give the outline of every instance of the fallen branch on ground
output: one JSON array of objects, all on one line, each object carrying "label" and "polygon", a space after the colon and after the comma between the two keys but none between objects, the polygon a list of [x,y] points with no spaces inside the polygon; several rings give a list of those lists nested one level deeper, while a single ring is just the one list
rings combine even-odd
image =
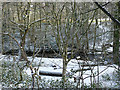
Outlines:
[{"label": "fallen branch on ground", "polygon": [[60,72],[53,72],[43,71],[39,71],[39,75],[43,75],[50,76],[62,77],[62,73]]},{"label": "fallen branch on ground", "polygon": [[76,73],[77,72],[84,71],[91,70],[91,68],[87,68],[85,69],[81,69],[73,70],[72,72]]}]

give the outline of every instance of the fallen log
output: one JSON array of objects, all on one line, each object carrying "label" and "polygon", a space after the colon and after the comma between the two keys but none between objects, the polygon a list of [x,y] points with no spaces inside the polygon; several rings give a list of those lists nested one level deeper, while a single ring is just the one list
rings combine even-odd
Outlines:
[{"label": "fallen log", "polygon": [[39,75],[43,75],[50,76],[62,77],[62,73],[60,72],[53,72],[43,71],[39,71]]},{"label": "fallen log", "polygon": [[112,64],[112,63],[107,62],[109,63],[102,62],[98,64],[85,64],[80,66],[83,67],[88,67],[91,66],[89,67],[100,66],[104,66]]},{"label": "fallen log", "polygon": [[85,68],[87,69],[82,69],[72,70],[72,72],[76,73],[77,72],[84,71],[91,70],[91,68]]},{"label": "fallen log", "polygon": [[[58,77],[62,77],[62,73],[60,72],[55,72],[45,71],[41,71],[40,69],[39,74],[39,75],[52,76]],[[82,69],[72,70],[72,72],[76,73],[77,72],[84,71],[91,70],[91,68],[86,68],[88,69]]]},{"label": "fallen log", "polygon": [[89,67],[90,66],[91,67],[98,66],[98,64],[93,64],[91,65],[87,64],[85,65],[81,65],[81,67]]}]

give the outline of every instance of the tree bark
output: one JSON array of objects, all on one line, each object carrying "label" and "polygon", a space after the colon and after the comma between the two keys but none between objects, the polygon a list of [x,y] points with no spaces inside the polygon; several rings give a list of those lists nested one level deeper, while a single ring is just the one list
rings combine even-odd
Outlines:
[{"label": "tree bark", "polygon": [[[0,2],[0,33],[2,33],[2,2]],[[0,53],[2,53],[2,47],[3,49],[2,44],[2,34],[0,34]]]},{"label": "tree bark", "polygon": [[[119,38],[120,38],[119,34],[120,26],[116,24],[114,26],[114,31],[113,44],[113,59],[114,63],[120,66],[120,61],[119,56],[120,58],[119,53]],[[119,2],[116,4],[117,8],[117,12],[115,12],[115,16],[120,22],[119,14],[120,16],[120,2]],[[115,11],[116,11],[116,10],[115,9]]]},{"label": "tree bark", "polygon": [[67,62],[64,58],[63,61],[63,69],[62,73],[63,85],[64,88],[66,81],[66,76],[67,66]]}]

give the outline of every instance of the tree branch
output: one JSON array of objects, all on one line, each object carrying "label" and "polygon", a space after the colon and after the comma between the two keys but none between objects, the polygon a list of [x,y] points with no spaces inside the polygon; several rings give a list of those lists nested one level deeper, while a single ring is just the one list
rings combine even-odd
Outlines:
[{"label": "tree branch", "polygon": [[104,8],[99,4],[97,3],[99,2],[94,2],[106,15],[110,17],[112,21],[114,21],[119,27],[120,25],[120,21],[116,19]]},{"label": "tree branch", "polygon": [[[98,7],[93,9],[92,9],[82,13],[80,15],[88,13],[96,10],[100,8]],[[109,3],[106,3],[100,6],[102,6],[103,7],[109,4],[111,2],[107,2]]]}]

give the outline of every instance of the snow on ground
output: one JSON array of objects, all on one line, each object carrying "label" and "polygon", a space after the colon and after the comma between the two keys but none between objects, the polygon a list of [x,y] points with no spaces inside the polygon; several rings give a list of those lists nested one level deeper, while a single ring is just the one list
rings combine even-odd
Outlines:
[{"label": "snow on ground", "polygon": [[[61,72],[62,74],[62,59],[60,58],[42,58],[41,63],[42,61],[41,67],[38,69],[42,71],[53,72]],[[114,66],[115,67],[117,68],[117,65],[109,65],[105,66],[98,66],[100,67],[95,66],[93,70],[94,74],[95,72],[97,76],[97,71],[99,67],[100,76],[99,74],[100,81],[104,87],[113,87],[115,84],[111,81],[103,81],[102,76],[107,75],[107,74],[111,76],[112,76],[112,75],[115,70]],[[68,63],[67,70],[68,73],[69,71],[70,73],[71,69],[75,70],[79,68],[79,64],[77,63],[81,63],[85,62],[81,60],[80,61],[73,59]],[[91,74],[91,70],[87,70],[89,71],[84,71],[84,73],[83,78],[87,78],[84,80],[84,83],[86,83],[86,85],[90,85],[91,81],[90,82],[90,77],[89,77]],[[57,79],[61,79],[61,77],[45,76],[41,75],[41,78],[46,78],[47,80],[51,80],[51,79],[55,80]],[[27,69],[25,70],[28,75],[31,75],[31,73],[30,69]],[[75,75],[74,73],[74,77],[77,77],[75,78],[79,77],[79,73],[78,71]],[[34,63],[35,62],[41,58],[35,58],[35,59]],[[93,64],[93,62],[89,61],[86,63]],[[53,69],[55,68],[51,66],[56,65],[56,69]],[[95,77],[96,81],[97,81],[98,76]],[[69,80],[74,81],[73,77],[72,79]],[[90,68],[88,67],[83,67],[86,68]]]},{"label": "snow on ground", "polygon": [[[41,64],[38,71],[41,70],[41,71],[54,72],[58,72],[62,73],[62,66],[63,68],[62,58],[47,58],[35,57],[35,60],[34,58],[33,62],[35,65],[38,65],[34,67],[37,67],[39,64],[39,62],[41,62],[40,65]],[[115,84],[116,83],[110,80],[111,81],[107,81],[102,78],[103,76],[109,74],[107,75],[112,76],[115,70],[114,66],[115,67],[117,68],[119,66],[115,65],[107,65],[105,66],[98,66],[100,67],[96,66],[92,67],[94,74],[96,75],[95,79],[97,82],[98,75],[97,77],[98,71],[99,68],[99,73],[100,73],[99,77],[101,84],[102,82],[103,87],[114,87]],[[87,64],[91,64],[95,63],[91,61],[87,61],[87,63],[86,62],[82,60],[78,60],[72,59],[68,64],[67,69],[67,73],[71,71],[72,70],[76,70],[82,67],[81,66],[80,63],[81,64],[86,63],[86,64],[89,63]],[[86,70],[88,71],[84,71],[83,79],[84,78],[85,78],[84,83],[86,83],[86,85],[89,85],[90,83],[90,79],[92,78],[88,77],[91,75],[91,70]],[[55,80],[57,79],[61,79],[61,77],[45,76],[41,75],[41,78],[46,78],[46,80],[51,80],[51,79]],[[14,56],[7,56],[7,57],[4,55],[0,55],[0,61],[2,60],[6,60],[10,59],[10,61],[14,60],[11,58]],[[27,69],[24,69],[24,73],[25,72],[29,75],[31,75],[31,72],[29,68],[25,68]],[[77,78],[81,75],[79,75],[80,73],[78,72],[73,75],[73,76]],[[28,57],[29,60],[32,61],[32,57]],[[72,79],[69,80],[74,81],[73,77]],[[85,68],[89,68],[88,65],[87,67],[83,67]],[[55,66],[57,67],[52,67]],[[79,62],[80,64],[78,64]],[[17,56],[16,57],[17,59]]]}]

